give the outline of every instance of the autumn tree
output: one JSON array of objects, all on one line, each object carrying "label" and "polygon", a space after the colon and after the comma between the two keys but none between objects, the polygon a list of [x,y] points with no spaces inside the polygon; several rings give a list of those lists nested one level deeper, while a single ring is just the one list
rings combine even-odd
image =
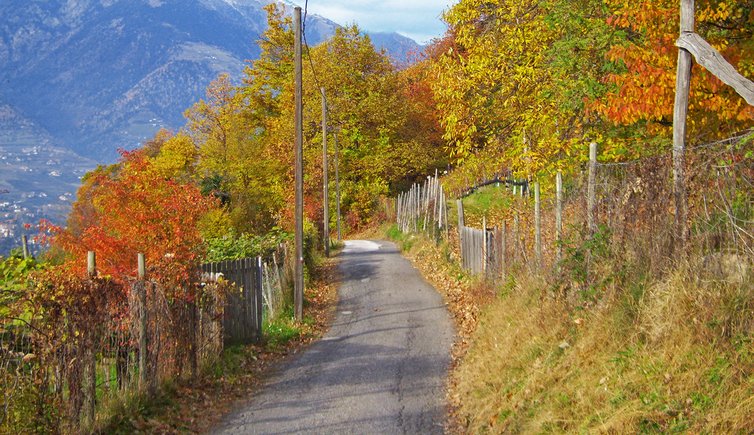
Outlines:
[{"label": "autumn tree", "polygon": [[267,138],[269,134],[261,117],[248,115],[259,106],[246,104],[243,93],[231,83],[228,75],[222,75],[211,83],[207,91],[207,100],[201,100],[186,112],[187,122],[185,130],[197,149],[196,178],[205,192],[224,198],[230,225],[238,232],[264,233],[275,225],[277,212],[283,205],[283,175],[286,171],[285,161],[268,146]]},{"label": "autumn tree", "polygon": [[[371,216],[378,197],[398,190],[443,163],[436,117],[425,109],[419,96],[431,98],[427,87],[421,95],[419,81],[397,70],[385,53],[376,50],[368,37],[354,26],[337,30],[331,39],[315,47],[307,48],[304,57],[305,212],[310,222],[320,221],[323,214],[322,183],[321,87],[326,88],[330,135],[338,134],[343,211],[351,216],[353,225],[359,225]],[[268,14],[268,27],[259,42],[262,52],[258,59],[249,63],[241,85],[233,85],[227,77],[221,77],[209,87],[207,98],[186,112],[188,122],[185,130],[198,149],[197,175],[204,183],[228,195],[227,207],[234,229],[239,232],[262,233],[274,226],[289,228],[293,221],[293,118],[294,106],[293,73],[293,30],[291,20],[279,5],[271,4],[266,7]],[[331,152],[334,136],[330,136]]]},{"label": "autumn tree", "polygon": [[98,269],[103,274],[118,277],[135,276],[137,253],[145,253],[155,278],[175,287],[178,291],[195,276],[202,255],[203,243],[197,227],[202,215],[217,207],[217,202],[211,197],[203,196],[195,185],[165,178],[158,167],[148,158],[143,150],[123,153],[122,161],[118,164],[99,168],[84,178],[66,228],[51,226],[47,228],[51,233],[53,247],[67,252],[70,258],[82,272],[86,265],[86,251],[95,251],[98,256]]},{"label": "autumn tree", "polygon": [[[611,89],[596,105],[597,110],[616,124],[632,126],[651,135],[668,139],[671,133],[677,57],[678,50],[674,43],[678,36],[679,2],[670,0],[629,2],[607,0],[607,4],[611,11],[606,23],[628,36],[614,43],[607,54],[608,60],[620,64],[623,68],[606,73],[604,81]],[[715,139],[750,126],[754,117],[754,110],[730,88],[701,67],[694,65],[690,92],[689,137],[692,142]],[[697,31],[745,76],[754,77],[754,43],[754,2],[730,0],[698,0],[696,9]]]},{"label": "autumn tree", "polygon": [[[578,135],[579,114],[562,112],[563,107],[553,96],[557,90],[554,84],[557,72],[553,70],[551,47],[562,31],[561,18],[552,13],[551,2],[497,0],[492,2],[460,1],[444,15],[450,27],[448,40],[434,62],[437,79],[434,88],[446,140],[450,141],[450,151],[457,162],[463,162],[473,154],[482,153],[516,170],[528,173],[535,173],[544,169],[561,154],[570,154],[568,137]],[[561,70],[560,75],[567,75],[567,71]]]},{"label": "autumn tree", "polygon": [[[376,50],[369,37],[361,33],[356,26],[337,29],[330,40],[311,49],[312,68],[307,68],[304,76],[305,98],[305,133],[311,144],[310,160],[320,164],[311,165],[310,171],[321,181],[321,166],[320,87],[324,87],[327,98],[329,123],[338,137],[344,210],[352,216],[351,223],[357,226],[369,219],[375,210],[376,199],[381,195],[393,194],[444,163],[444,153],[438,135],[437,119],[426,110],[432,110],[430,94],[419,78],[423,70],[398,71],[385,53]],[[321,190],[320,183],[315,190]]]},{"label": "autumn tree", "polygon": [[[493,160],[526,176],[573,166],[584,158],[586,142],[594,140],[601,144],[602,159],[624,160],[667,150],[671,130],[677,53],[674,43],[678,33],[678,3],[670,0],[630,2],[611,0],[482,1],[461,0],[444,15],[450,27],[447,36],[430,49],[436,79],[433,88],[445,137],[456,162]],[[701,68],[695,67],[693,75],[690,122],[692,141],[707,140],[727,135],[751,125],[752,109],[730,89]],[[751,75],[752,3],[729,0],[705,0],[697,2],[698,30],[745,75]]]}]

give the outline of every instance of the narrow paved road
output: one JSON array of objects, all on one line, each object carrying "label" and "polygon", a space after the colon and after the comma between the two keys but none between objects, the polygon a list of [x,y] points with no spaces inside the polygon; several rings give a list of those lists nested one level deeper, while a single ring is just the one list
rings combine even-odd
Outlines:
[{"label": "narrow paved road", "polygon": [[338,310],[333,326],[323,340],[313,345],[274,376],[247,407],[229,416],[216,432],[227,434],[254,433],[276,434],[293,433],[356,433],[361,434],[442,433],[446,414],[444,386],[450,363],[450,351],[454,332],[441,298],[390,242],[349,241],[341,255],[340,267],[344,278],[339,294]]}]

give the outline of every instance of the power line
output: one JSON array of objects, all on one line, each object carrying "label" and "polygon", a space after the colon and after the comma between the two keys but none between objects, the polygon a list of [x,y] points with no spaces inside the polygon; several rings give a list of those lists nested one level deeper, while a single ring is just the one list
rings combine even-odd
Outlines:
[{"label": "power line", "polygon": [[306,48],[306,52],[312,72],[317,89],[321,89],[322,87],[318,78],[318,75],[311,56],[310,52],[311,50],[306,38],[306,23],[308,11],[308,0],[305,0],[304,14],[302,28],[303,43]]}]

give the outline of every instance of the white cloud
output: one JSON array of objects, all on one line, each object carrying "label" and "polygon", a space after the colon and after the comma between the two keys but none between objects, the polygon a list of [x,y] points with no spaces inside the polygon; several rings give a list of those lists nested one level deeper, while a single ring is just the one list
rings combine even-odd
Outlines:
[{"label": "white cloud", "polygon": [[[427,43],[431,38],[443,36],[446,28],[440,17],[443,11],[451,6],[456,0],[308,0],[308,12],[322,16],[343,25],[352,23],[356,23],[361,29],[376,32],[397,32],[410,37],[421,43]],[[305,0],[295,1],[303,7]]]}]

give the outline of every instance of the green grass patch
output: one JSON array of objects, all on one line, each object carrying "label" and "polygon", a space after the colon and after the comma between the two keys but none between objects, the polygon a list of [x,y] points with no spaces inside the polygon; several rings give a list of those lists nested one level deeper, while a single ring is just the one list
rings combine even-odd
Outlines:
[{"label": "green grass patch", "polygon": [[[292,306],[286,310],[283,314],[270,321],[263,323],[263,334],[266,346],[271,349],[276,349],[285,345],[292,340],[301,336],[302,332],[302,328],[293,318]],[[311,325],[312,319],[305,317],[302,323]]]},{"label": "green grass patch", "polygon": [[464,213],[486,214],[492,211],[502,209],[507,209],[511,207],[513,200],[511,192],[506,188],[504,184],[494,184],[479,188],[472,194],[463,199],[464,209]]}]

